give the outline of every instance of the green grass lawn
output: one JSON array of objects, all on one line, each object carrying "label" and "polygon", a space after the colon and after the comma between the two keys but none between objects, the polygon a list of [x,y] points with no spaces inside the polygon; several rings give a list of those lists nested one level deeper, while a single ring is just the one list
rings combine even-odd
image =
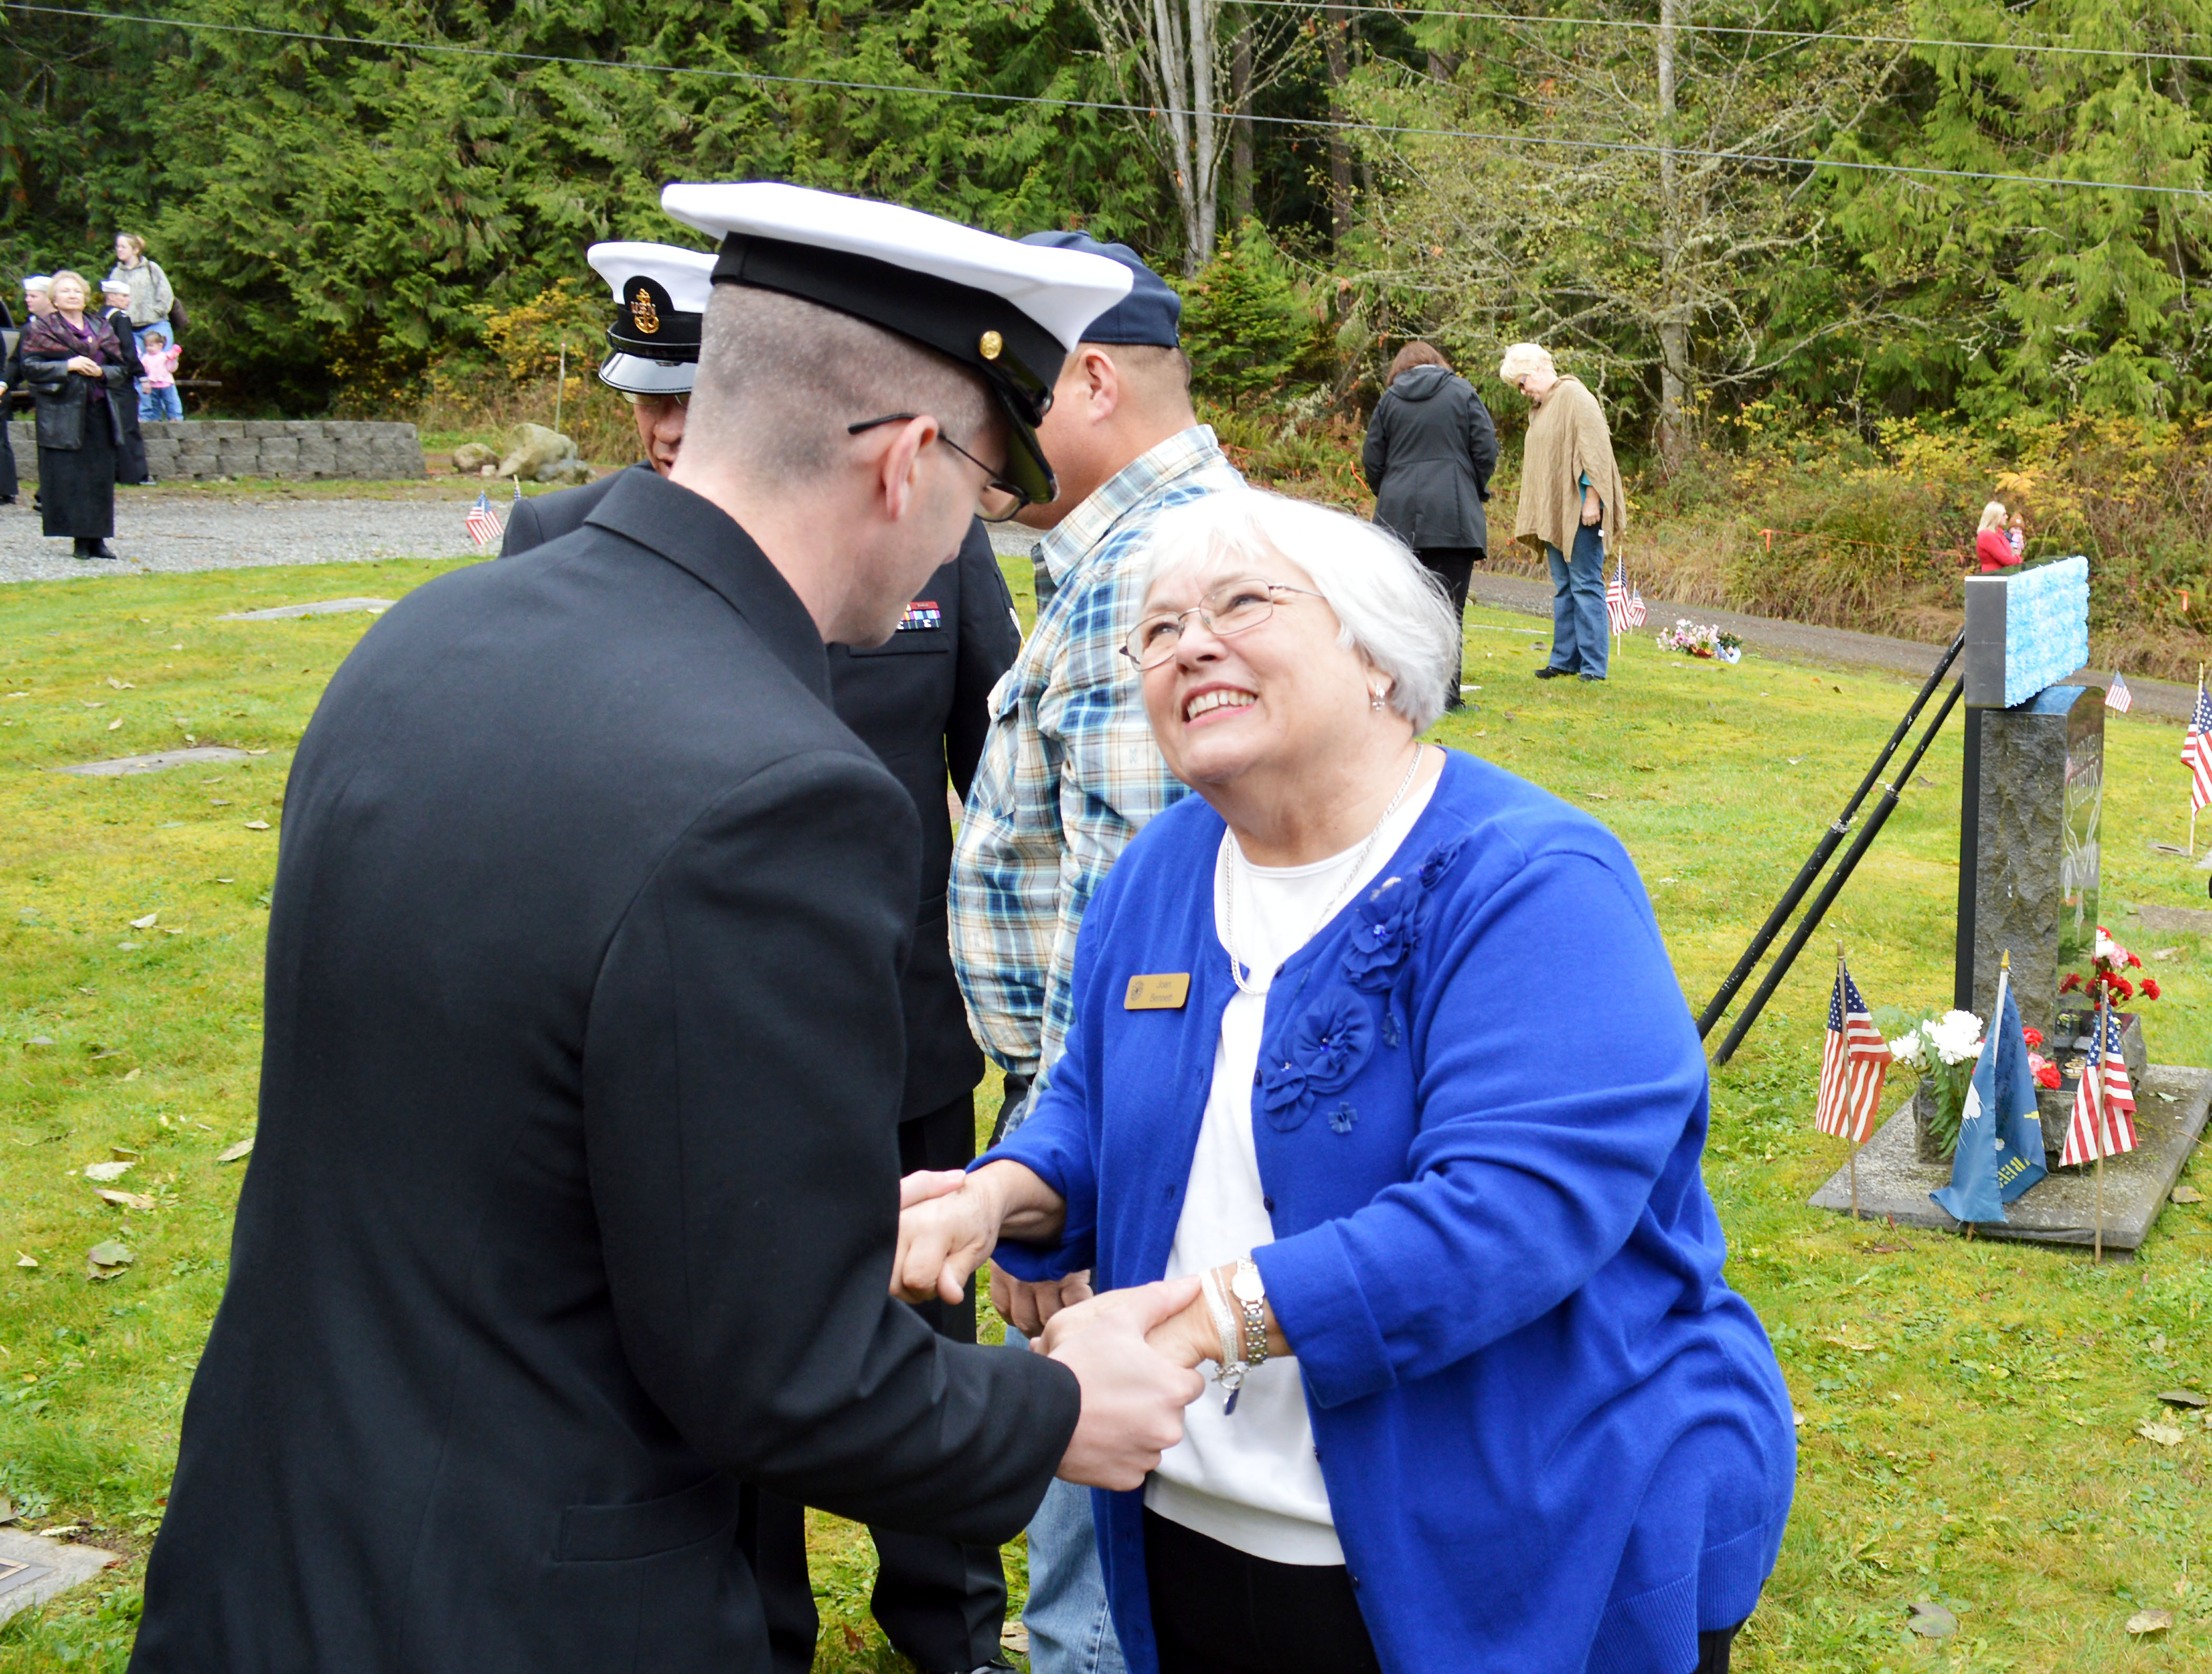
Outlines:
[{"label": "green grass lawn", "polygon": [[[289,756],[330,673],[373,618],[223,623],[221,613],[318,598],[399,594],[449,565],[392,563],[16,585],[0,594],[0,1487],[29,1528],[70,1526],[127,1556],[108,1581],[0,1629],[0,1671],[123,1666],[145,1552],[161,1517],[182,1401],[223,1276],[240,1162],[219,1159],[253,1129],[262,944]],[[1809,1126],[1830,971],[1825,932],[1736,1060],[1716,1076],[1709,1178],[1732,1244],[1729,1274],[1773,1330],[1802,1418],[1799,1498],[1780,1568],[1739,1646],[1747,1671],[2199,1669],[2212,1665],[2203,1489],[2212,1431],[2192,1417],[2170,1447],[2138,1436],[2160,1390],[2212,1379],[2197,1313],[2212,1306],[2207,1206],[2172,1207],[2138,1260],[2093,1269],[2084,1256],[1858,1225],[1802,1207],[1841,1152]],[[1901,712],[1911,688],[1893,678],[1776,663],[1694,664],[1632,640],[1605,689],[1530,679],[1540,645],[1528,618],[1474,612],[1468,637],[1471,709],[1437,731],[1587,807],[1624,837],[1644,874],[1688,998],[1700,1006]],[[2212,1000],[2197,940],[2122,929],[2128,903],[2203,904],[2203,876],[2149,845],[2185,841],[2188,807],[2174,727],[2115,715],[2107,739],[2104,912],[2167,988],[2145,1020],[2154,1061],[2206,1063]],[[1942,1007],[1949,995],[1960,752],[1954,722],[1830,919],[1871,1002]],[[822,1517],[813,1529],[824,1674],[900,1669],[866,1612],[872,1557],[864,1532]],[[1555,947],[1499,980],[1540,1050],[1570,1050],[1578,1031],[1638,1026],[1579,1011],[1576,947]],[[266,752],[222,767],[118,779],[77,779],[46,769],[192,741]],[[1960,1634],[1938,1645],[1904,1631],[1906,1604],[1926,1598],[1956,1611]],[[105,1160],[132,1163],[111,1188],[152,1200],[147,1208],[104,1203],[82,1171]],[[119,1277],[88,1279],[86,1251],[112,1239],[134,1252]],[[2122,1624],[2146,1605],[2174,1612],[2171,1634],[2132,1641]]]}]

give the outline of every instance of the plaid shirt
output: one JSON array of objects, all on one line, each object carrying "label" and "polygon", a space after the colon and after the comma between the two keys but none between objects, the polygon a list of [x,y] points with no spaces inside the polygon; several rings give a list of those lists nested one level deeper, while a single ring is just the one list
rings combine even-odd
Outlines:
[{"label": "plaid shirt", "polygon": [[1148,819],[1187,794],[1160,757],[1144,711],[1137,670],[1119,653],[1141,602],[1135,593],[1152,525],[1164,508],[1243,483],[1209,427],[1199,424],[1154,446],[1093,493],[1040,541],[1033,554],[1055,587],[1020,656],[992,693],[993,722],[957,836],[949,900],[951,951],[974,1032],[1001,1068],[1034,1076],[1057,1060],[1072,1015],[1071,981],[1078,930],[1090,900],[1128,841]]}]

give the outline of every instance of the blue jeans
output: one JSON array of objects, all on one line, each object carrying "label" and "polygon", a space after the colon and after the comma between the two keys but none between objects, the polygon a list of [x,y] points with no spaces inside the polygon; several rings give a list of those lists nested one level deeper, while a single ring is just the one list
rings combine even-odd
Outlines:
[{"label": "blue jeans", "polygon": [[183,417],[179,394],[173,385],[159,387],[149,386],[139,391],[138,416],[142,423],[166,420],[180,421]]},{"label": "blue jeans", "polygon": [[[1029,1590],[1021,1616],[1029,1634],[1031,1674],[1126,1674],[1126,1666],[1111,1619],[1098,1555],[1090,1489],[1055,1478],[1027,1530]],[[1020,1345],[1027,1340],[1009,1324],[1005,1336],[1008,1344]]]},{"label": "blue jeans", "polygon": [[1575,535],[1571,558],[1565,558],[1555,546],[1545,547],[1554,587],[1554,631],[1549,666],[1562,672],[1602,679],[1608,672],[1609,622],[1605,603],[1604,549],[1599,527],[1581,526]]}]

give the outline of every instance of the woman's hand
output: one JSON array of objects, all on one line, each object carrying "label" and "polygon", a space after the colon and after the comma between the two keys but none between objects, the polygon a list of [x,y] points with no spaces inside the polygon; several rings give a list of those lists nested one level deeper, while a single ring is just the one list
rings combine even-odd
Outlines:
[{"label": "woman's hand", "polygon": [[1035,1281],[1022,1281],[994,1263],[990,1284],[990,1300],[1000,1318],[1030,1339],[1037,1339],[1051,1319],[1062,1309],[1089,1300],[1092,1294],[1088,1270],[1071,1274],[1061,1279]]},{"label": "woman's hand", "polygon": [[969,1277],[987,1259],[997,1241],[1004,1210],[991,1186],[962,1170],[919,1172],[902,1178],[898,1242],[890,1287],[893,1295],[910,1303],[939,1300],[958,1305]]},{"label": "woman's hand", "polygon": [[103,369],[99,362],[88,356],[81,355],[70,357],[65,363],[65,369],[81,375],[97,378],[104,375]]},{"label": "woman's hand", "polygon": [[952,1171],[914,1173],[902,1180],[899,1236],[890,1285],[891,1294],[905,1301],[960,1303],[968,1278],[987,1260],[1002,1234],[1021,1239],[1043,1242],[1056,1239],[1065,1222],[1066,1202],[1033,1171],[1021,1164],[1002,1159],[969,1172]]},{"label": "woman's hand", "polygon": [[1601,502],[1594,487],[1585,487],[1580,516],[1580,523],[1585,527],[1595,527],[1601,522],[1602,514]]}]

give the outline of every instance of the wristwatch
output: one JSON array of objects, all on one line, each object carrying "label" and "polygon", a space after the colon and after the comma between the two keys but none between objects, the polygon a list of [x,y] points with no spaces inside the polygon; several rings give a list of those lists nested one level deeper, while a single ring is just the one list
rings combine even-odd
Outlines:
[{"label": "wristwatch", "polygon": [[1255,1263],[1247,1256],[1238,1259],[1229,1289],[1242,1311],[1243,1329],[1243,1362],[1249,1367],[1263,1363],[1268,1357],[1265,1318],[1266,1294],[1262,1278]]}]

